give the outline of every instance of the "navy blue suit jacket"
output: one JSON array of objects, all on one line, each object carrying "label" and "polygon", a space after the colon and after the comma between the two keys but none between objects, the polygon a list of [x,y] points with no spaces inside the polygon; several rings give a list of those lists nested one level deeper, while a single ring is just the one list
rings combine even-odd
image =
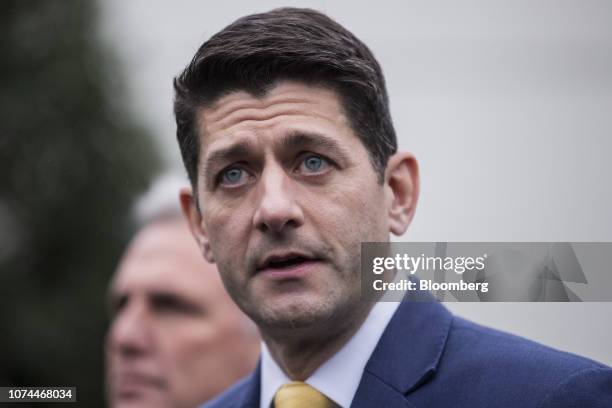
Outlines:
[{"label": "navy blue suit jacket", "polygon": [[[558,351],[518,337],[477,325],[452,315],[447,309],[437,302],[403,302],[388,325],[366,366],[352,403],[351,408],[368,407],[440,408],[519,407],[524,408],[591,407],[612,408],[612,369],[596,362],[574,355]],[[260,395],[260,366],[252,374],[206,405],[205,408],[230,407],[258,408]]]}]

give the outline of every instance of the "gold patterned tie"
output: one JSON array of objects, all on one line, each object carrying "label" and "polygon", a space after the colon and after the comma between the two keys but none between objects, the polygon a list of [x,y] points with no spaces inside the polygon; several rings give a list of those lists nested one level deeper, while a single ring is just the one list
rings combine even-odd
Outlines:
[{"label": "gold patterned tie", "polygon": [[333,408],[338,406],[331,400],[311,386],[303,382],[296,381],[284,385],[278,389],[274,397],[274,408]]}]

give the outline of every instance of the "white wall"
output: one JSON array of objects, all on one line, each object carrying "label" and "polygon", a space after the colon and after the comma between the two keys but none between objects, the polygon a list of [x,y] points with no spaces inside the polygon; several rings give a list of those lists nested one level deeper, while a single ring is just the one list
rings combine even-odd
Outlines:
[{"label": "white wall", "polygon": [[[612,3],[603,1],[468,1],[336,2],[196,1],[102,0],[100,30],[110,46],[116,47],[126,72],[132,107],[154,134],[166,153],[169,165],[180,168],[181,164],[174,136],[171,80],[187,63],[204,40],[240,16],[285,5],[309,6],[328,13],[368,44],[384,67],[391,99],[393,117],[402,148],[413,151],[421,162],[422,194],[414,223],[402,240],[419,241],[612,241],[612,173],[608,159],[612,146]],[[473,320],[525,336],[553,346],[612,364],[610,337],[612,333],[612,303],[566,304],[454,304],[447,305],[454,311]]]}]

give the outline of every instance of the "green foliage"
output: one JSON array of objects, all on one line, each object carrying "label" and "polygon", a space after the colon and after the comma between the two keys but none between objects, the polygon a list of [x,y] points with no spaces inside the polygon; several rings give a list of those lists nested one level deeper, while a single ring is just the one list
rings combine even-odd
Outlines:
[{"label": "green foliage", "polygon": [[90,407],[103,406],[103,343],[107,322],[105,307],[106,286],[131,231],[129,212],[134,196],[144,189],[160,163],[150,137],[135,125],[126,112],[121,84],[108,53],[101,48],[93,29],[95,22],[95,3],[82,1],[32,1],[14,0],[0,2],[0,227],[0,386],[77,386],[80,405]]}]

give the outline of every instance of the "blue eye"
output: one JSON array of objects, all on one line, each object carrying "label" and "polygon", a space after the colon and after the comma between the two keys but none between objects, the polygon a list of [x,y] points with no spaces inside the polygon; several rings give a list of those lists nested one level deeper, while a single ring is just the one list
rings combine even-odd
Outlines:
[{"label": "blue eye", "polygon": [[239,168],[233,167],[222,172],[221,177],[221,181],[222,183],[231,185],[239,183],[242,179],[245,171]]},{"label": "blue eye", "polygon": [[305,171],[313,173],[319,172],[323,170],[328,163],[325,159],[319,156],[315,155],[310,155],[305,158],[302,163]]}]

